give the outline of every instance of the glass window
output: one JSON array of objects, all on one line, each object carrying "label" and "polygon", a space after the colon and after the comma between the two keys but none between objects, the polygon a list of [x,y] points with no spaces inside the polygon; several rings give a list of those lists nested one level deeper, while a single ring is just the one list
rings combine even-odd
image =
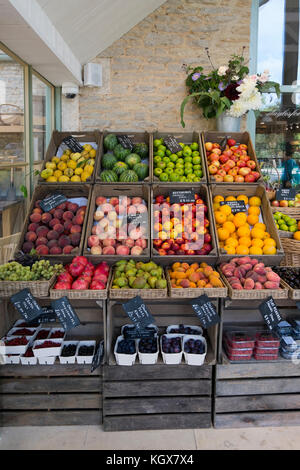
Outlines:
[{"label": "glass window", "polygon": [[47,145],[47,137],[49,130],[49,126],[51,127],[48,116],[51,116],[51,87],[49,86],[34,74],[32,76],[32,99],[33,121],[33,149],[34,161],[40,161],[44,159]]},{"label": "glass window", "polygon": [[18,62],[8,55],[5,51],[0,49],[0,200],[14,200],[22,195],[19,188],[24,182],[25,169],[24,116],[24,67]]}]

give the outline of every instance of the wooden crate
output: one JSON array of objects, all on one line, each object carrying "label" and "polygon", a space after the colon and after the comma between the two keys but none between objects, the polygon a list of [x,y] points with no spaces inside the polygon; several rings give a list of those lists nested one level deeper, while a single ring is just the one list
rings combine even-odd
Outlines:
[{"label": "wooden crate", "polygon": [[[96,151],[96,155],[95,162],[94,171],[90,178],[85,182],[72,182],[62,183],[66,186],[71,185],[69,184],[75,185],[90,184],[94,182],[95,180],[96,171],[99,160],[102,147],[103,135],[99,130],[89,131],[74,131],[62,132],[55,130],[52,134],[50,142],[47,149],[45,159],[42,168],[43,171],[46,167],[46,163],[50,161],[56,154],[63,140],[67,137],[72,136],[81,144],[89,143],[93,143],[97,145]],[[56,184],[54,183],[50,183],[46,181],[41,177],[38,178],[38,184]]]},{"label": "wooden crate", "polygon": [[[274,220],[270,207],[269,201],[267,197],[265,188],[263,185],[251,184],[225,184],[221,183],[219,184],[211,184],[210,188],[212,201],[216,195],[221,195],[225,197],[230,196],[237,196],[243,194],[248,197],[257,196],[261,198],[262,203],[260,208],[263,221],[267,227],[267,231],[276,242],[277,248],[277,253],[274,255],[248,255],[260,261],[264,262],[266,266],[279,265],[281,260],[283,259],[284,254],[282,246]],[[219,263],[228,262],[235,257],[242,257],[246,255],[228,255],[225,250],[219,247],[217,232],[216,228],[216,240],[219,252]]]},{"label": "wooden crate", "polygon": [[[221,312],[222,322],[220,326],[218,364],[216,368],[216,375],[213,419],[215,428],[224,428],[252,427],[263,426],[287,426],[300,425],[300,371],[299,366],[279,356],[276,361],[259,361],[252,359],[248,361],[230,362],[226,355],[222,350],[222,338],[224,329],[251,327],[256,328],[264,326],[267,330],[258,308],[261,301],[249,300],[244,302],[225,300],[222,304]],[[299,311],[296,307],[296,302],[291,300],[275,300],[283,319],[299,318]]]},{"label": "wooden crate", "polygon": [[[97,161],[97,164],[95,172],[96,175],[95,180],[96,183],[102,183],[100,184],[115,186],[115,184],[126,185],[135,185],[152,182],[151,175],[153,164],[153,140],[152,133],[146,132],[122,131],[118,131],[104,130],[100,150],[100,155]],[[121,135],[127,135],[131,139],[134,144],[141,143],[147,143],[149,150],[149,159],[148,163],[149,167],[149,176],[143,181],[134,182],[130,183],[122,182],[113,183],[107,182],[102,182],[100,178],[101,168],[101,159],[103,155],[107,151],[104,149],[103,140],[108,134]]]},{"label": "wooden crate", "polygon": [[[224,132],[214,131],[208,131],[206,132],[202,132],[201,136],[202,144],[202,152],[204,156],[206,164],[207,170],[207,181],[211,183],[216,183],[214,176],[209,174],[208,168],[209,164],[206,155],[205,142],[219,143],[225,138],[233,138],[239,144],[247,144],[248,148],[247,152],[251,159],[255,161],[256,165],[255,171],[258,171],[260,174],[260,178],[254,183],[245,183],[248,184],[252,184],[263,183],[263,179],[259,163],[256,156],[255,149],[252,142],[249,132],[234,132],[229,134]],[[229,183],[223,182],[219,184],[223,184],[228,185],[233,184],[244,184],[242,183]]]},{"label": "wooden crate", "polygon": [[[60,365],[58,358],[54,365],[0,365],[0,425],[4,426],[79,425],[100,425],[102,421],[102,367],[98,368],[91,374],[91,365],[72,364]],[[72,300],[71,303],[81,321],[81,325],[67,333],[65,340],[85,340],[94,339],[98,341],[105,338],[106,306],[106,301]],[[3,303],[3,314],[0,321],[0,332],[1,338],[19,317],[12,305],[8,301]],[[50,299],[39,300],[40,306],[49,305]],[[60,326],[59,322],[42,325],[46,327]]]},{"label": "wooden crate", "polygon": [[[151,196],[152,205],[156,196],[160,195],[169,196],[171,190],[195,190],[205,202],[208,208],[208,212],[206,216],[210,223],[209,227],[211,236],[212,251],[207,255],[196,255],[192,256],[188,255],[177,255],[161,256],[153,245],[154,229],[154,217],[152,212],[151,236],[151,256],[155,262],[158,262],[164,266],[168,266],[178,261],[191,263],[194,261],[200,262],[205,262],[211,265],[215,265],[219,256],[217,245],[215,225],[212,209],[212,205],[210,192],[206,184],[197,183],[192,185],[186,184],[179,185],[174,182],[172,187],[168,184],[153,184]],[[152,211],[153,213],[153,205],[152,207]]]},{"label": "wooden crate", "polygon": [[[181,142],[185,144],[190,144],[194,142],[199,144],[199,151],[201,158],[202,167],[203,175],[200,182],[201,184],[205,184],[208,180],[208,176],[207,161],[205,157],[206,155],[204,150],[203,152],[203,148],[201,136],[198,132],[194,131],[194,132],[179,131],[175,133],[173,132],[162,132],[158,131],[153,134],[153,141],[156,139],[165,138],[170,135],[174,136],[177,142]],[[154,175],[153,152],[152,153],[151,180],[154,184],[155,183],[159,184],[160,182],[159,178]],[[175,182],[176,185],[192,184],[194,183],[180,182]],[[164,184],[170,185],[174,185],[174,182],[168,182]],[[152,146],[152,152],[153,148]]]},{"label": "wooden crate", "polygon": [[[102,185],[102,183],[94,185],[89,206],[89,213],[83,249],[83,254],[96,263],[103,261],[113,263],[121,259],[125,259],[132,258],[138,261],[144,261],[150,257],[150,232],[151,222],[150,189],[148,185],[135,185],[137,186],[116,184],[110,185]],[[98,196],[108,197],[106,198],[123,196],[132,197],[140,197],[146,201],[148,212],[148,245],[141,256],[102,255],[92,255],[88,248],[88,239],[91,234],[92,227],[94,222],[94,214],[96,207],[95,201]]]},{"label": "wooden crate", "polygon": [[75,185],[77,186],[62,184],[53,184],[39,185],[35,188],[25,220],[21,234],[17,245],[16,252],[22,249],[27,228],[30,222],[29,219],[36,201],[44,198],[49,194],[56,192],[64,195],[68,198],[84,197],[87,198],[87,206],[84,221],[82,228],[80,244],[77,248],[76,253],[75,252],[69,255],[62,254],[60,255],[43,255],[44,258],[58,262],[68,263],[72,260],[74,256],[82,254],[84,243],[86,229],[89,211],[91,195],[92,193],[92,186],[88,185]]}]

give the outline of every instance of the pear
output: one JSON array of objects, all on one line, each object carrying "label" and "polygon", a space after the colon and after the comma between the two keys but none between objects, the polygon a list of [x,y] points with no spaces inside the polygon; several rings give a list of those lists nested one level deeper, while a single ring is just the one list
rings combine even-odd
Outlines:
[{"label": "pear", "polygon": [[158,277],[156,278],[160,277],[160,274],[158,269],[153,269],[152,271],[151,269],[150,275],[153,277]]},{"label": "pear", "polygon": [[154,289],[156,284],[157,278],[155,277],[149,277],[147,280],[148,283],[151,288]]},{"label": "pear", "polygon": [[135,266],[138,270],[139,270],[143,269],[144,263],[142,262],[137,262]]},{"label": "pear", "polygon": [[165,289],[167,286],[167,281],[164,279],[160,279],[156,281],[155,286],[156,289]]},{"label": "pear", "polygon": [[137,272],[137,270],[135,269],[131,269],[127,271],[126,274],[127,277],[135,277]]},{"label": "pear", "polygon": [[149,262],[144,264],[144,268],[143,266],[144,271],[149,272],[154,269],[156,268],[156,264],[151,261]]},{"label": "pear", "polygon": [[149,289],[150,287],[150,286],[147,282],[144,287],[144,289]]},{"label": "pear", "polygon": [[117,267],[124,265],[126,265],[127,261],[125,260],[120,260],[116,262],[116,266],[119,266]]},{"label": "pear", "polygon": [[145,279],[142,277],[137,277],[133,283],[132,288],[137,289],[143,289],[145,287],[146,283],[146,279]]},{"label": "pear", "polygon": [[136,278],[135,276],[131,276],[130,278],[129,276],[129,286],[132,287],[134,282]]},{"label": "pear", "polygon": [[114,280],[115,285],[116,284],[121,288],[126,286],[128,285],[128,281],[127,278],[123,277],[121,277]]}]

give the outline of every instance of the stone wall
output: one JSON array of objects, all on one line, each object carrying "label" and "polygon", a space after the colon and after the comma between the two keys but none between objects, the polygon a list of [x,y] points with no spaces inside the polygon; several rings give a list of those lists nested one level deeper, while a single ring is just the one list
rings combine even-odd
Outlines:
[{"label": "stone wall", "polygon": [[[104,72],[104,86],[100,88],[81,88],[79,99],[79,126],[81,130],[100,128],[131,130],[147,129],[152,130],[159,128],[174,131],[181,129],[179,109],[180,104],[186,93],[185,82],[186,75],[182,68],[182,64],[201,65],[209,72],[210,65],[204,48],[209,46],[213,62],[216,67],[225,64],[231,54],[242,52],[242,46],[246,46],[245,56],[248,56],[250,37],[250,20],[251,0],[169,0],[99,55],[94,61],[102,63]],[[185,116],[186,130],[202,130],[215,128],[214,120],[208,121],[201,116],[201,110],[191,103],[186,106]]]}]

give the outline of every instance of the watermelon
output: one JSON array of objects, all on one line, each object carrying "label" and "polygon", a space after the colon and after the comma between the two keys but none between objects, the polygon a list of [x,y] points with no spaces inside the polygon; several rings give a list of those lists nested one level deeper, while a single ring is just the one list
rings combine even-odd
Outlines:
[{"label": "watermelon", "polygon": [[117,182],[118,180],[118,176],[114,171],[110,170],[104,170],[100,175],[100,180],[104,182]]},{"label": "watermelon", "polygon": [[120,176],[119,182],[138,182],[138,176],[134,171],[130,170],[125,170]]},{"label": "watermelon", "polygon": [[147,144],[143,142],[141,143],[137,143],[132,151],[137,154],[142,158],[140,159],[144,159],[148,157],[149,149]]},{"label": "watermelon", "polygon": [[117,158],[111,153],[106,153],[102,156],[101,161],[101,165],[104,170],[112,170],[114,166],[117,162]]},{"label": "watermelon", "polygon": [[149,174],[149,168],[147,164],[143,163],[138,163],[133,167],[133,171],[135,171],[138,176],[139,180],[143,181]]},{"label": "watermelon", "polygon": [[112,151],[117,146],[118,142],[117,137],[113,134],[108,134],[104,139],[104,146],[107,150],[111,150]]},{"label": "watermelon", "polygon": [[113,170],[119,177],[124,171],[128,170],[128,166],[125,162],[121,161],[119,161],[114,165]]},{"label": "watermelon", "polygon": [[120,144],[118,144],[114,149],[113,151],[118,161],[125,161],[125,158],[131,153],[130,149],[126,149]]},{"label": "watermelon", "polygon": [[138,154],[132,153],[125,158],[125,160],[126,164],[132,169],[136,164],[141,162],[141,158]]}]

